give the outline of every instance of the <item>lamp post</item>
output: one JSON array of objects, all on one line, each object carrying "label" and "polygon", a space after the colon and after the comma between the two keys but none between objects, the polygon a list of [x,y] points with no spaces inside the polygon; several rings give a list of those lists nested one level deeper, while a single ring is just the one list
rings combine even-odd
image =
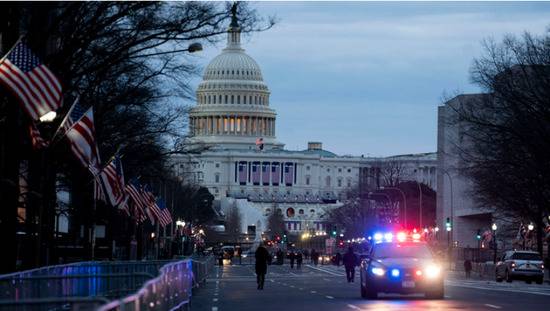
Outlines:
[{"label": "lamp post", "polygon": [[407,228],[408,228],[407,223],[407,208],[406,197],[404,193],[400,188],[394,187],[380,187],[381,190],[394,190],[400,192],[401,196],[402,195],[404,206],[404,227]]},{"label": "lamp post", "polygon": [[[450,214],[451,222],[454,223],[454,216],[453,197],[453,180],[449,172],[446,170],[442,168],[438,167],[438,169],[442,171],[449,179],[450,185]],[[451,239],[453,234],[453,233],[451,230]]]},{"label": "lamp post", "polygon": [[493,261],[495,265],[497,261],[497,244],[496,233],[497,227],[496,223],[493,223],[491,227],[493,235],[494,250],[494,254]]},{"label": "lamp post", "polygon": [[531,232],[534,230],[534,226],[531,222],[527,227],[528,231],[524,234],[523,239],[523,248],[525,251],[526,247],[526,238],[529,236],[531,236]]}]

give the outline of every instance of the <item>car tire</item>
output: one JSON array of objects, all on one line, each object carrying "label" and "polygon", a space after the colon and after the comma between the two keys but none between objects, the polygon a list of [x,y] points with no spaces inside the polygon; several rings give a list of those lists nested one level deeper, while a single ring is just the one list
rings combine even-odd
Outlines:
[{"label": "car tire", "polygon": [[441,285],[437,286],[438,287],[434,290],[430,291],[426,293],[426,298],[429,299],[444,299],[444,289],[443,282]]},{"label": "car tire", "polygon": [[511,283],[513,280],[509,273],[509,272],[507,269],[505,276],[505,278],[506,282]]},{"label": "car tire", "polygon": [[543,277],[539,277],[541,278],[538,278],[535,280],[536,284],[543,284]]},{"label": "car tire", "polygon": [[360,284],[361,290],[361,297],[367,299],[376,299],[377,297],[377,292],[369,289],[368,287],[363,286],[363,282],[361,280],[361,286]]},{"label": "car tire", "polygon": [[496,282],[501,282],[504,280],[499,276],[498,271],[499,270],[495,270],[495,278]]}]

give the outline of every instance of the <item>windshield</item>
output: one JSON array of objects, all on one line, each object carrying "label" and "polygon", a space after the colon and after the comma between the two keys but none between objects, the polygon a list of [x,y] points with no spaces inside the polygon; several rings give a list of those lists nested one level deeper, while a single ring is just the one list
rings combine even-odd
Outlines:
[{"label": "windshield", "polygon": [[535,253],[514,253],[511,258],[511,259],[520,260],[528,260],[541,261],[542,259],[540,255]]},{"label": "windshield", "polygon": [[389,243],[387,244],[380,244],[375,246],[373,253],[373,257],[378,259],[387,258],[431,258],[433,257],[431,252],[427,246],[423,244],[397,244]]}]

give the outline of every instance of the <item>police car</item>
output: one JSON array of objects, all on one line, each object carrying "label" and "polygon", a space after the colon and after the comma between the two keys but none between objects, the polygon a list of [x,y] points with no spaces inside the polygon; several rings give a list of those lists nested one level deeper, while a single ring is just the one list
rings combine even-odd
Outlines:
[{"label": "police car", "polygon": [[368,256],[362,260],[360,271],[361,297],[375,299],[379,293],[389,293],[406,294],[421,293],[430,299],[442,299],[444,295],[444,279],[442,269],[435,259],[427,243],[420,241],[420,234],[416,233],[410,234],[401,231],[395,235],[391,233],[378,233],[373,236],[374,243]]}]

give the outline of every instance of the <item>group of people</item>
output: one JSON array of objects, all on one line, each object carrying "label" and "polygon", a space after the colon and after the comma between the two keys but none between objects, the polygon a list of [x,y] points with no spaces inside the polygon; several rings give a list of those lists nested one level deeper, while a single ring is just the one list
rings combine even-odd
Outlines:
[{"label": "group of people", "polygon": [[[263,290],[265,282],[265,276],[267,272],[267,268],[268,264],[271,264],[272,257],[267,249],[262,245],[260,245],[255,252],[255,270],[257,277],[257,286],[258,290]],[[359,263],[359,257],[354,252],[352,247],[349,247],[347,252],[342,257],[338,252],[335,256],[336,265],[340,266],[340,257],[344,265],[348,283],[354,282],[355,272],[355,268]],[[288,256],[290,260],[290,268],[293,269],[296,261],[296,268],[300,270],[304,257],[308,258],[304,255],[307,250],[303,253],[299,251],[290,251]],[[320,254],[313,249],[308,255],[311,257],[311,262],[317,266]],[[279,249],[276,253],[278,263],[283,265],[285,253]]]}]

